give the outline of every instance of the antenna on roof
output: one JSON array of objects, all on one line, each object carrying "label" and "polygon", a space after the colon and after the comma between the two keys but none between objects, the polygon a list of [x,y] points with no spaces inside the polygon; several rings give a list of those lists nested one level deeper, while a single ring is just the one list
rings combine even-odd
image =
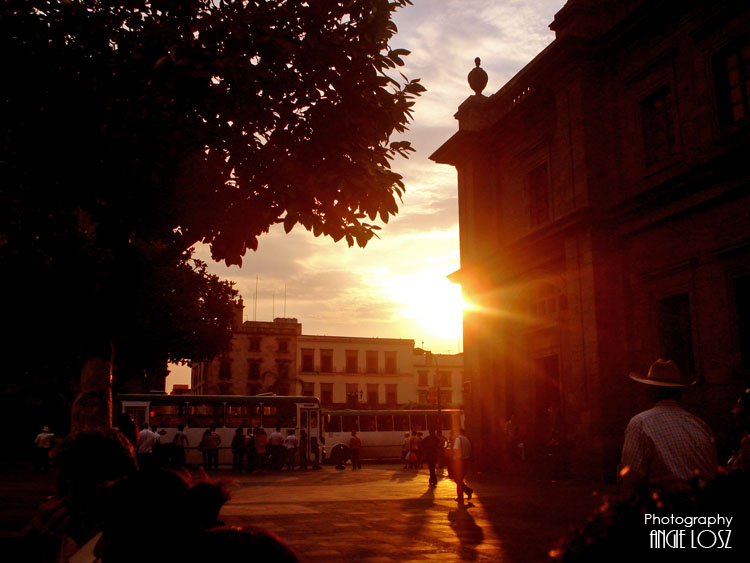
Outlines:
[{"label": "antenna on roof", "polygon": [[254,300],[253,311],[253,321],[257,321],[257,307],[258,285],[258,276],[256,273],[256,283]]},{"label": "antenna on roof", "polygon": [[275,317],[275,293],[272,293],[272,321]]},{"label": "antenna on roof", "polygon": [[284,318],[286,318],[286,283],[284,286],[284,309],[283,307],[284,314]]}]

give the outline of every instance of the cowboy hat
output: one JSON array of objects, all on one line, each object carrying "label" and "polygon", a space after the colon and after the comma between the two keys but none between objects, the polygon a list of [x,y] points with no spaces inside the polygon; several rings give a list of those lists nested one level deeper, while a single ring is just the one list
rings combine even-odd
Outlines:
[{"label": "cowboy hat", "polygon": [[672,360],[665,361],[659,357],[651,366],[646,377],[640,375],[632,372],[628,376],[635,381],[649,385],[668,387],[687,387],[693,383],[686,379]]}]

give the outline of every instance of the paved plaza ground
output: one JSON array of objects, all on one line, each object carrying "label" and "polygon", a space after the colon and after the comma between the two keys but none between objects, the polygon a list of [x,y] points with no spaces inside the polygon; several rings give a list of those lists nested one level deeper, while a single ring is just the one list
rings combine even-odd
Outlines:
[{"label": "paved plaza ground", "polygon": [[[441,479],[437,488],[429,489],[427,471],[403,470],[400,465],[374,465],[355,472],[349,468],[340,471],[328,466],[319,471],[268,472],[234,475],[226,470],[211,474],[214,479],[226,479],[233,498],[222,509],[221,517],[227,524],[260,526],[282,538],[305,562],[355,561],[381,562],[450,561],[538,562],[548,560],[547,554],[555,541],[574,526],[581,524],[600,502],[599,487],[589,483],[501,477],[490,474],[476,474],[469,481],[476,490],[471,509],[458,510],[455,501],[455,484],[446,478]],[[51,477],[16,468],[0,471],[0,537],[17,533],[32,516],[39,502],[52,494],[54,489]]]}]

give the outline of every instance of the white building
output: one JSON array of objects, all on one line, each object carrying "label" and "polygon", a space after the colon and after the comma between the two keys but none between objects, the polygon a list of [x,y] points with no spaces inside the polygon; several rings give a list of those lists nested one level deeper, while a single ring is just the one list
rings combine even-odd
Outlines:
[{"label": "white building", "polygon": [[371,338],[331,336],[300,335],[297,339],[297,394],[319,397],[323,405],[334,406],[351,406],[360,405],[393,407],[417,401],[417,395],[413,369],[413,357],[414,341],[409,339]]},{"label": "white building", "polygon": [[440,407],[464,405],[464,392],[468,392],[470,383],[465,379],[463,354],[450,355],[446,354],[433,354],[415,348],[413,358],[417,393],[416,402],[420,404],[436,404],[439,400]]}]

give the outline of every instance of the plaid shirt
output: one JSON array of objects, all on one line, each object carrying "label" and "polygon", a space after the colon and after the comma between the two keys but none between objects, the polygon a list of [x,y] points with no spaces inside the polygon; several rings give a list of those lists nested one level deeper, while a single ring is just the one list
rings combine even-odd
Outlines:
[{"label": "plaid shirt", "polygon": [[626,429],[621,461],[621,467],[629,466],[629,471],[625,476],[626,481],[637,483],[643,482],[673,490],[687,489],[697,470],[703,479],[709,480],[716,475],[717,457],[713,435],[708,425],[700,419],[680,407],[676,401],[666,400],[659,402],[652,408],[637,415],[631,419]]}]

